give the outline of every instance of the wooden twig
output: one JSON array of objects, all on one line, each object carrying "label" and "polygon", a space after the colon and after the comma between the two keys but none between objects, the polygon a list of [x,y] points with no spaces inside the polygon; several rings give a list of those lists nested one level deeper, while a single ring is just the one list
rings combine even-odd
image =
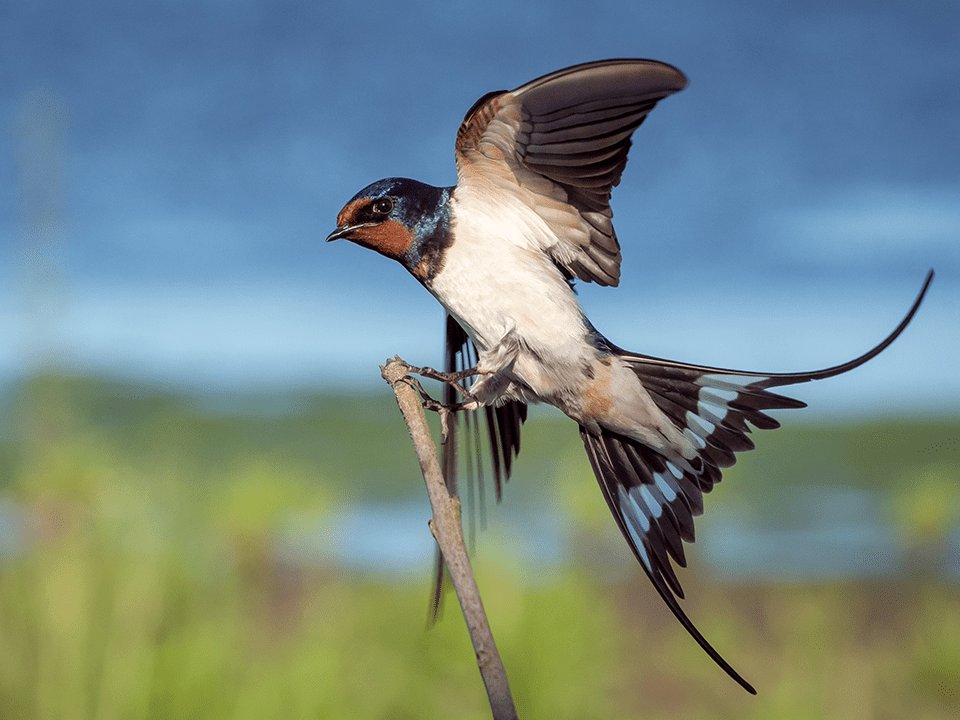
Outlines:
[{"label": "wooden twig", "polygon": [[462,529],[460,503],[458,498],[449,494],[437,457],[436,446],[432,438],[418,394],[411,381],[409,365],[397,357],[381,367],[382,376],[394,390],[400,410],[409,429],[427,488],[433,514],[429,527],[442,552],[467,625],[476,656],[479,669],[487,692],[494,720],[515,720],[517,716],[503,663],[500,657],[486,616],[467,552]]}]

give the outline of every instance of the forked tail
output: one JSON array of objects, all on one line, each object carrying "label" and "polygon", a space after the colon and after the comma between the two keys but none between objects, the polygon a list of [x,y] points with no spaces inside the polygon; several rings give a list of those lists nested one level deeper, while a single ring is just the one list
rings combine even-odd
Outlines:
[{"label": "forked tail", "polygon": [[655,588],[680,622],[714,661],[749,692],[756,690],[737,673],[704,638],[678,605],[684,594],[670,561],[685,568],[683,541],[691,543],[695,540],[693,517],[703,513],[703,495],[721,480],[721,469],[735,464],[735,454],[755,447],[748,435],[753,427],[769,430],[780,426],[765,410],[804,407],[806,403],[770,392],[769,388],[797,384],[838,375],[860,366],[884,350],[904,331],[919,307],[935,274],[931,270],[914,304],[896,329],[874,348],[854,360],[822,370],[794,373],[757,373],[681,363],[628,352],[610,345],[610,349],[630,366],[659,408],[699,450],[693,460],[672,461],[640,442],[605,429],[596,435],[581,426],[581,435],[595,475],[618,526]]}]

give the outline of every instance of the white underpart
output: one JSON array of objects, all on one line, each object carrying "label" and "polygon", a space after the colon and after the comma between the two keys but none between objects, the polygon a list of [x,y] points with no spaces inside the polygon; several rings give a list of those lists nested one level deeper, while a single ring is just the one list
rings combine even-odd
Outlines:
[{"label": "white underpart", "polygon": [[[555,379],[544,375],[542,364],[555,368],[580,365],[596,356],[585,340],[586,329],[578,302],[558,269],[532,239],[552,232],[536,213],[520,202],[512,202],[509,193],[496,193],[496,202],[476,197],[477,189],[458,187],[451,201],[455,242],[447,249],[442,268],[428,287],[449,312],[460,321],[478,348],[482,370],[497,372],[510,365],[520,379],[540,395],[549,396]],[[514,360],[500,348],[511,336],[521,344]],[[539,355],[543,363],[531,363],[532,355]]]},{"label": "white underpart", "polygon": [[[660,411],[633,372],[616,356],[601,364],[601,353],[592,345],[579,303],[559,269],[542,248],[554,239],[550,227],[526,204],[495,186],[474,182],[457,187],[451,199],[453,243],[446,251],[442,267],[427,287],[460,323],[478,348],[481,377],[471,390],[484,405],[502,398],[549,402],[589,428],[600,425],[667,452],[667,456],[695,457],[697,441],[678,430]],[[590,411],[599,393],[608,406],[601,415]]]}]

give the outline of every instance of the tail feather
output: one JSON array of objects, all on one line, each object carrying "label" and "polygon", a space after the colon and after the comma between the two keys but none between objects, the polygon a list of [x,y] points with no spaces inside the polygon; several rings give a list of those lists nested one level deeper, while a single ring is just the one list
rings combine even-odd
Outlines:
[{"label": "tail feather", "polygon": [[756,694],[756,690],[713,648],[683,611],[676,599],[683,598],[682,591],[668,560],[658,549],[663,547],[665,524],[652,525],[647,521],[646,539],[640,539],[635,530],[637,526],[642,527],[644,514],[635,498],[628,492],[626,496],[619,482],[608,482],[605,478],[616,477],[617,469],[611,455],[615,456],[623,447],[643,448],[630,439],[604,433],[600,436],[594,435],[581,426],[581,433],[592,467],[600,483],[601,490],[620,529],[649,579],[665,603],[682,625],[708,655],[732,678],[751,694]]},{"label": "tail feather", "polygon": [[806,407],[803,402],[771,392],[768,388],[803,383],[848,372],[876,356],[900,335],[915,314],[933,278],[931,271],[910,311],[892,333],[873,349],[849,362],[821,370],[796,373],[758,373],[679,363],[659,358],[630,353],[604,341],[605,345],[632,369],[658,407],[697,449],[696,457],[674,462],[645,444],[602,427],[598,434],[580,426],[581,436],[595,474],[617,524],[651,582],[675,616],[713,660],[749,692],[756,692],[707,642],[677,604],[684,594],[669,559],[685,567],[682,542],[694,542],[694,517],[703,513],[703,498],[721,479],[721,470],[736,463],[736,454],[755,447],[748,435],[752,429],[775,429],[780,424],[764,411]]}]

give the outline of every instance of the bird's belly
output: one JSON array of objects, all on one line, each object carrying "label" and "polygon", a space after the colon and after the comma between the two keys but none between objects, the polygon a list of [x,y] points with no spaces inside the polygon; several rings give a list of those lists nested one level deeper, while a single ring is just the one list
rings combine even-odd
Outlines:
[{"label": "bird's belly", "polygon": [[[578,364],[578,357],[593,350],[586,345],[587,330],[581,309],[570,288],[559,274],[532,259],[519,257],[524,251],[516,249],[512,257],[494,259],[488,255],[485,262],[464,262],[471,257],[459,257],[451,251],[443,268],[427,287],[458,321],[476,345],[482,365],[492,363],[498,372],[504,372],[527,386],[542,399],[547,399],[556,392],[556,384],[567,384],[566,372],[556,372],[569,364]],[[513,355],[503,352],[514,344],[516,351]]]},{"label": "bird's belly", "polygon": [[494,403],[499,399],[516,399],[525,402],[541,401],[553,405],[584,426],[597,431],[601,426],[634,438],[655,448],[664,446],[664,437],[685,450],[689,444],[656,406],[634,373],[618,358],[602,352],[589,342],[587,325],[577,299],[562,277],[551,283],[549,273],[529,269],[522,263],[447,264],[428,288],[463,327],[478,348],[481,369],[489,369],[493,375],[483,375],[479,383],[490,390],[481,400]]}]

